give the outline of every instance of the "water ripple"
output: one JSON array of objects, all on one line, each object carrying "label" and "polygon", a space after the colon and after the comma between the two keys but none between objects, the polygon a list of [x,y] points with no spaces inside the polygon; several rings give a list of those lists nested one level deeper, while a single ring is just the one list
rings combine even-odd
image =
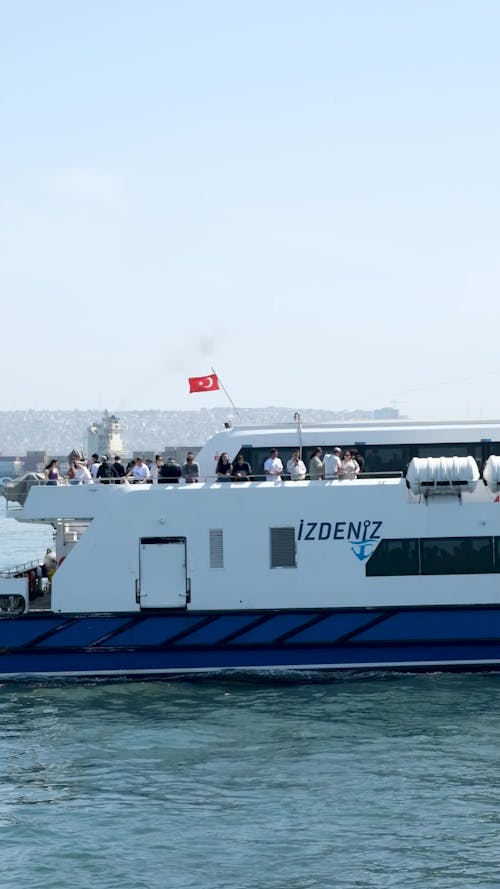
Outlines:
[{"label": "water ripple", "polygon": [[500,683],[498,676],[435,676],[365,677],[363,681],[159,683],[0,687],[0,834],[3,868],[2,887],[25,885],[36,887],[136,887],[170,886],[182,889],[295,889],[342,887],[423,887],[463,889],[496,885],[500,854],[499,769],[496,745]]}]

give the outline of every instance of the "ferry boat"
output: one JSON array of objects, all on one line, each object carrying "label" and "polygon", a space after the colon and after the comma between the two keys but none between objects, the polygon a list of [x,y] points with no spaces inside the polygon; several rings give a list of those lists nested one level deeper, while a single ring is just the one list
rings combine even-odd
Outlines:
[{"label": "ferry boat", "polygon": [[[292,426],[267,428],[227,428],[208,442],[198,456],[201,478],[198,484],[41,485],[32,488],[17,520],[52,525],[55,530],[55,570],[46,596],[30,599],[28,576],[0,576],[0,674],[4,679],[180,676],[235,671],[498,670],[500,664],[500,423],[396,424],[305,428],[298,418]],[[301,447],[306,458],[315,446],[356,446],[366,459],[364,474],[355,479],[261,481],[261,459],[275,445],[283,458],[295,446]],[[240,451],[252,464],[252,480],[223,483],[214,478],[214,459],[225,450],[233,460]],[[374,457],[386,447],[396,469],[381,469]]]}]

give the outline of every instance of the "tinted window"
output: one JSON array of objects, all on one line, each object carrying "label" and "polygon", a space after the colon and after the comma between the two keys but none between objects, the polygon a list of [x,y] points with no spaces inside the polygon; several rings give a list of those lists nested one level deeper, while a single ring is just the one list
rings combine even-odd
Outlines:
[{"label": "tinted window", "polygon": [[480,443],[437,443],[435,444],[420,444],[414,446],[415,456],[423,458],[428,457],[461,457],[472,456],[477,460],[481,460],[482,456],[482,449]]},{"label": "tinted window", "polygon": [[494,545],[494,559],[495,567],[494,569],[496,573],[500,573],[500,537],[493,537]]},{"label": "tinted window", "polygon": [[397,471],[401,471],[405,468],[406,456],[401,446],[395,445],[365,445],[363,452],[366,461],[365,470],[370,472]]},{"label": "tinted window", "polygon": [[366,564],[366,576],[394,576],[415,575],[419,574],[418,540],[414,539],[386,539],[381,541]]},{"label": "tinted window", "polygon": [[421,573],[426,575],[447,574],[470,574],[493,573],[493,549],[491,537],[465,537],[463,538],[429,538],[420,540]]}]

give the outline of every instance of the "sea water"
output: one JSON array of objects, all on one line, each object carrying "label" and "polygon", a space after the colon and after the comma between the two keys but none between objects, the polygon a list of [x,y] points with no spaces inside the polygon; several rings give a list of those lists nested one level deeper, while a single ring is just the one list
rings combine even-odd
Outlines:
[{"label": "sea water", "polygon": [[5,498],[0,497],[0,570],[43,558],[47,549],[54,541],[54,532],[51,525],[46,525],[18,522],[15,517],[20,515],[21,511],[18,505],[10,504],[7,510]]},{"label": "sea water", "polygon": [[[307,889],[338,887],[463,889],[497,887],[500,879],[500,818],[499,793],[500,677],[494,674],[373,675],[360,677],[287,677],[278,674],[256,681],[220,679],[194,682],[15,684],[0,685],[0,886],[36,889],[128,889],[158,887],[189,889]],[[0,566],[37,557],[47,544],[47,532],[33,527],[26,536],[0,515]]]}]

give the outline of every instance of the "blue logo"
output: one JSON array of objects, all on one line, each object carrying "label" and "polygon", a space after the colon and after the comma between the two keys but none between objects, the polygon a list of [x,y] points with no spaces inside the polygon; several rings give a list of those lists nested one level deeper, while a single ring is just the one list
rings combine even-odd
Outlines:
[{"label": "blue logo", "polygon": [[351,550],[358,560],[363,561],[368,559],[381,539],[380,531],[383,521],[368,520],[349,522],[344,521],[330,522],[326,521],[320,522],[307,522],[301,518],[297,535],[297,541],[329,541],[345,540],[350,544]]},{"label": "blue logo", "polygon": [[379,542],[379,538],[375,539],[370,539],[361,542],[357,541],[349,541],[351,544],[351,549],[355,556],[361,561],[367,560],[370,556],[374,548]]}]

